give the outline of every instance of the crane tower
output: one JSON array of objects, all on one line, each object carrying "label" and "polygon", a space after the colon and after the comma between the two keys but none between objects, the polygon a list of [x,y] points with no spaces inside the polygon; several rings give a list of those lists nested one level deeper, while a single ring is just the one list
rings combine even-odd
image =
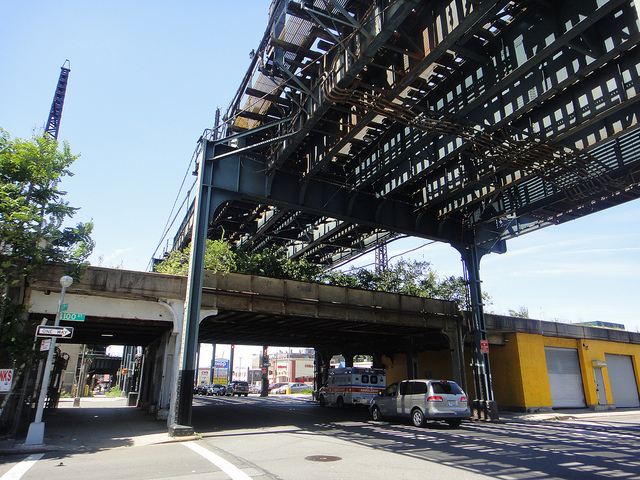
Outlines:
[{"label": "crane tower", "polygon": [[63,64],[54,96],[49,115],[43,132],[47,133],[57,140],[64,102],[70,68],[70,63],[67,58]]}]

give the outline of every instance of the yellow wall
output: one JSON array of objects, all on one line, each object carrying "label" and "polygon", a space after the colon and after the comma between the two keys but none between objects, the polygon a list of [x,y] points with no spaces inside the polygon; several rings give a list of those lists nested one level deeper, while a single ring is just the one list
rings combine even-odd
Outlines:
[{"label": "yellow wall", "polygon": [[382,362],[386,371],[386,379],[387,385],[398,381],[407,379],[407,360],[405,354],[395,353],[397,354],[393,354],[393,358],[388,357],[385,355],[382,356]]},{"label": "yellow wall", "polygon": [[451,355],[451,351],[448,349],[446,350],[421,352],[418,356],[418,376],[421,378],[428,378],[454,380],[453,371],[453,367]]},{"label": "yellow wall", "polygon": [[[577,350],[581,369],[586,402],[588,406],[598,405],[593,360],[605,361],[605,353],[625,355],[630,355],[634,366],[637,384],[640,385],[640,345],[604,341],[549,337],[545,337],[535,334],[511,333],[506,336],[507,340],[506,346],[490,345],[490,358],[495,399],[501,409],[513,408],[531,411],[552,406],[552,401],[544,348],[548,347],[569,348]],[[613,404],[607,368],[602,368],[608,404]],[[469,369],[468,384],[473,384],[473,374]]]},{"label": "yellow wall", "polygon": [[[437,378],[453,380],[453,368],[451,355],[451,351],[447,349],[438,351],[426,351],[422,352],[417,355],[418,363],[418,377],[423,378]],[[405,354],[397,353],[393,355],[393,359],[383,355],[382,362],[387,372],[387,385],[399,381],[408,379],[407,358]]]},{"label": "yellow wall", "polygon": [[[552,407],[552,401],[544,347],[572,348],[577,350],[582,374],[586,402],[588,406],[598,406],[593,360],[604,362],[606,353],[631,356],[635,372],[637,385],[640,385],[640,345],[605,341],[547,337],[537,334],[507,333],[505,345],[490,344],[490,358],[494,395],[500,409],[508,409],[534,411]],[[418,354],[418,375],[423,376],[429,373],[436,378],[453,379],[453,369],[450,351],[428,351]],[[393,354],[393,360],[383,355],[383,363],[387,371],[387,384],[407,379],[407,359],[405,354]],[[472,349],[466,346],[464,353],[467,385],[466,391],[470,399],[477,398],[474,386],[474,378],[471,366]],[[608,404],[613,405],[607,367],[602,368]]]},{"label": "yellow wall", "polygon": [[[593,361],[606,362],[605,354],[609,354],[626,355],[630,356],[633,364],[636,378],[636,385],[640,386],[640,345],[594,340],[576,340],[571,348],[577,348],[579,356],[587,405],[598,405],[598,401],[596,389]],[[609,374],[607,367],[603,367],[602,370],[607,399],[607,404],[613,405],[613,399],[611,393]],[[562,346],[549,341],[554,339],[545,339],[545,345],[554,346]]]}]

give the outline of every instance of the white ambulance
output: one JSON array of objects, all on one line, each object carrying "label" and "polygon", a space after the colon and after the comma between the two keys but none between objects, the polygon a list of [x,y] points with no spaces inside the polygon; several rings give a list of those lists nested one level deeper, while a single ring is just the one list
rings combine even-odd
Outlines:
[{"label": "white ambulance", "polygon": [[364,405],[368,406],[373,398],[386,387],[386,373],[384,369],[374,368],[349,367],[345,368],[338,368],[330,370],[327,384],[320,389],[318,399],[321,406],[334,404],[342,408],[345,404]]}]

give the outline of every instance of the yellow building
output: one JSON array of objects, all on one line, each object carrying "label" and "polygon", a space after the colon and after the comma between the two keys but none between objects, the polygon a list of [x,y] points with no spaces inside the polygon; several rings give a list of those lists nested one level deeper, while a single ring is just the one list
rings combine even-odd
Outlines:
[{"label": "yellow building", "polygon": [[[578,324],[568,324],[502,316],[486,315],[486,319],[490,348],[490,362],[495,398],[501,410],[540,411],[561,408],[587,408],[595,410],[602,410],[626,407],[640,407],[640,334],[619,329],[596,327]],[[469,365],[467,369],[467,388],[471,397],[473,390],[473,376]],[[470,365],[471,353],[468,347],[465,352],[466,364]]]}]

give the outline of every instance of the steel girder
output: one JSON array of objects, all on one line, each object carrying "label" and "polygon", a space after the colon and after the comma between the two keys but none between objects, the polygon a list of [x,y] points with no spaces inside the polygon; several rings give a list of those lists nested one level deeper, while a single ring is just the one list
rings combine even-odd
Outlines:
[{"label": "steel girder", "polygon": [[[235,163],[244,176],[262,176],[261,192],[234,190],[213,213],[209,227],[212,237],[222,233],[242,248],[259,249],[269,244],[287,248],[290,254],[330,266],[373,245],[371,240],[404,233],[459,245],[480,245],[502,251],[505,240],[533,229],[570,220],[638,197],[639,141],[637,103],[640,86],[637,9],[630,0],[570,1],[552,5],[535,1],[373,1],[274,2],[268,30],[226,118],[227,147],[239,149]],[[181,247],[189,237],[187,217],[175,243]],[[231,188],[218,183],[216,188],[226,192]]]}]

